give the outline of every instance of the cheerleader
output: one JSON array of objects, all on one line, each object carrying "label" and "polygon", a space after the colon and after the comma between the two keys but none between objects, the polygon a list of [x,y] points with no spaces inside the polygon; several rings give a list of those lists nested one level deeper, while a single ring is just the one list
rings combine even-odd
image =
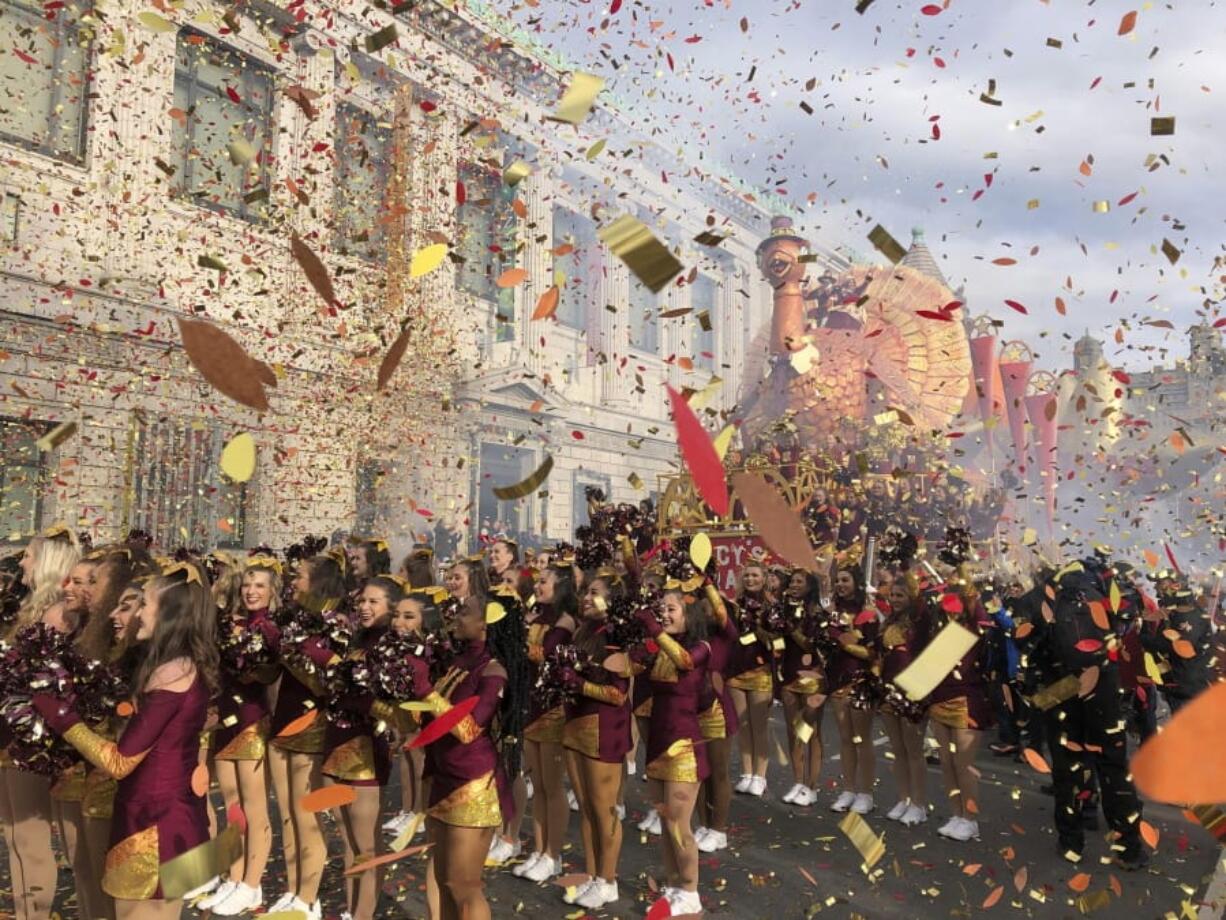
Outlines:
[{"label": "cheerleader", "polygon": [[916,577],[905,572],[891,578],[888,599],[888,612],[876,636],[875,649],[883,698],[878,710],[894,756],[893,768],[900,799],[885,817],[909,827],[928,821],[926,788],[927,768],[924,753],[924,741],[927,719],[925,703],[913,701],[893,682],[921,651],[927,632],[926,606]]},{"label": "cheerleader", "polygon": [[473,709],[445,735],[426,746],[426,775],[431,779],[426,831],[431,844],[427,873],[427,898],[440,906],[431,920],[489,920],[491,913],[483,891],[482,873],[492,837],[513,809],[507,777],[518,772],[523,721],[530,690],[525,634],[517,598],[508,594],[487,595],[476,593],[454,606],[455,613],[450,625],[453,638],[463,645],[444,676],[432,688],[427,663],[415,658],[414,694],[425,701],[436,718],[471,697],[478,699]]},{"label": "cheerleader", "polygon": [[945,616],[931,617],[930,638],[944,626],[945,617],[958,623],[981,637],[930,695],[928,713],[937,744],[945,790],[954,815],[937,832],[944,837],[964,842],[978,837],[978,773],[974,766],[975,756],[985,730],[992,727],[994,719],[990,702],[986,671],[983,665],[984,635],[992,625],[968,575],[963,574],[955,588],[941,598],[940,607]]},{"label": "cheerleader", "polygon": [[103,890],[115,898],[118,920],[169,920],[181,916],[182,900],[164,897],[160,869],[165,863],[209,841],[206,798],[192,789],[191,776],[197,766],[200,734],[204,727],[209,698],[218,688],[218,661],[215,640],[215,611],[203,575],[193,563],[177,563],[146,585],[136,638],[145,643],[145,652],[133,680],[135,711],[116,743],[94,732],[82,722],[72,699],[62,700],[48,694],[36,694],[34,704],[53,731],[59,733],[91,763],[118,781]]},{"label": "cheerleader", "polygon": [[236,576],[238,603],[220,618],[221,633],[222,689],[217,706],[218,726],[212,738],[214,768],[227,810],[239,806],[246,819],[243,854],[229,869],[229,878],[196,906],[220,916],[233,916],[258,908],[263,902],[262,880],[272,847],[265,764],[270,716],[267,687],[279,676],[279,669],[271,660],[278,643],[278,631],[272,617],[278,609],[281,590],[281,564],[269,555],[249,558]]},{"label": "cheerleader", "polygon": [[391,573],[390,555],[387,542],[380,538],[354,538],[346,549],[348,564],[348,579],[354,587],[354,607],[360,595],[361,589],[368,579]]},{"label": "cheerleader", "polygon": [[423,589],[436,584],[434,568],[434,551],[428,546],[416,545],[401,563],[400,573],[411,589]]},{"label": "cheerleader", "polygon": [[788,743],[789,760],[795,783],[782,798],[783,802],[803,807],[812,806],[818,799],[818,787],[823,755],[821,732],[826,686],[825,668],[821,649],[815,641],[814,630],[815,619],[820,612],[820,583],[813,573],[797,569],[791,574],[781,608],[782,616],[775,614],[783,645],[780,661],[780,686]]},{"label": "cheerleader", "polygon": [[[627,773],[633,775],[637,760],[637,746],[648,738],[653,702],[649,673],[656,657],[640,644],[635,644],[629,651],[632,675],[631,702],[634,721],[633,749],[627,759]],[[642,575],[643,585],[640,593],[641,599],[657,598],[667,580],[662,564],[657,562],[646,568]],[[645,816],[637,825],[638,831],[659,836],[662,832],[661,816],[654,807],[649,807]]]},{"label": "cheerleader", "polygon": [[490,576],[491,584],[508,584],[512,587],[516,587],[519,579],[519,550],[516,542],[506,537],[502,537],[495,540],[489,548]]},{"label": "cheerleader", "polygon": [[617,809],[623,779],[622,768],[631,743],[629,660],[626,655],[609,645],[604,632],[610,606],[630,603],[623,583],[612,569],[601,569],[588,581],[581,606],[582,619],[572,642],[592,665],[581,674],[569,668],[563,674],[564,683],[576,695],[567,705],[563,736],[569,779],[580,804],[580,823],[588,880],[563,897],[566,902],[593,910],[618,901],[617,868],[622,841],[622,828]]},{"label": "cheerleader", "polygon": [[[546,711],[541,710],[534,695],[524,734],[526,767],[533,784],[534,794],[532,817],[534,836],[534,851],[528,858],[512,870],[514,875],[535,882],[543,882],[562,873],[561,854],[569,817],[569,806],[563,782],[564,770],[562,747],[564,712],[562,706]],[[541,573],[536,584],[534,616],[528,622],[528,656],[538,674],[541,663],[560,645],[569,642],[577,626],[578,602],[574,566],[568,561],[556,557]]]},{"label": "cheerleader", "polygon": [[[391,757],[387,724],[380,730],[369,713],[370,704],[334,699],[330,702],[324,748],[328,752],[321,770],[329,785],[344,784],[354,789],[355,801],[340,807],[345,870],[376,855],[381,790],[390,777]],[[355,635],[339,668],[358,666],[389,629],[393,612],[404,596],[402,584],[388,575],[369,577],[358,599],[355,622]],[[346,878],[348,913],[356,920],[373,920],[383,871],[377,869]]]},{"label": "cheerleader", "polygon": [[726,675],[733,668],[733,657],[740,645],[740,636],[735,624],[728,615],[723,599],[713,585],[707,584],[706,596],[715,618],[708,626],[708,643],[711,649],[707,667],[708,678],[700,704],[699,722],[706,744],[710,775],[703,781],[698,798],[699,827],[694,834],[699,851],[710,853],[727,848],[728,819],[732,789],[730,775],[732,743],[739,729],[738,717],[730,695]]},{"label": "cheerleader", "polygon": [[[740,728],[739,743],[741,774],[734,791],[761,797],[766,788],[766,773],[769,760],[769,715],[773,697],[772,656],[768,638],[760,629],[760,615],[771,599],[766,592],[767,571],[763,562],[751,561],[742,568],[739,580],[739,594],[733,610],[741,640],[733,650],[732,676],[726,681]],[[752,636],[752,643],[743,641]]]},{"label": "cheerleader", "polygon": [[[0,819],[3,823],[17,920],[45,920],[49,917],[56,890],[57,869],[52,842],[52,805],[49,778],[16,768],[0,748]],[[31,540],[20,561],[23,582],[29,591],[6,638],[10,639],[23,628],[38,622],[45,622],[63,632],[71,632],[70,624],[65,621],[60,603],[64,580],[80,558],[80,547],[74,534],[65,527],[56,526]]]},{"label": "cheerleader", "polygon": [[662,892],[673,916],[701,913],[702,907],[698,892],[698,849],[690,827],[700,785],[710,772],[698,716],[700,698],[705,681],[711,646],[705,641],[708,622],[720,623],[718,610],[713,610],[705,597],[691,593],[698,584],[669,582],[659,606],[659,620],[649,608],[640,612],[640,621],[659,649],[649,676],[653,701],[646,752],[650,801],[660,804],[664,832],[660,837],[667,884]]},{"label": "cheerleader", "polygon": [[823,631],[823,638],[827,645],[827,684],[839,734],[843,789],[830,809],[836,812],[854,811],[859,814],[867,814],[875,808],[872,793],[875,776],[875,755],[871,737],[873,709],[869,697],[872,657],[871,645],[875,642],[878,625],[877,611],[869,605],[861,569],[853,566],[838,568],[835,578],[833,609]]},{"label": "cheerleader", "polygon": [[[270,728],[271,742],[267,747],[268,762],[281,816],[281,837],[289,888],[268,912],[297,911],[307,914],[308,920],[318,920],[322,914],[317,892],[328,853],[317,815],[301,807],[301,798],[322,785],[325,721],[323,717],[324,689],[318,675],[333,655],[320,638],[303,643],[300,659],[295,651],[283,649],[283,668]],[[332,617],[346,597],[342,556],[318,555],[300,562],[292,587],[297,606]]]}]

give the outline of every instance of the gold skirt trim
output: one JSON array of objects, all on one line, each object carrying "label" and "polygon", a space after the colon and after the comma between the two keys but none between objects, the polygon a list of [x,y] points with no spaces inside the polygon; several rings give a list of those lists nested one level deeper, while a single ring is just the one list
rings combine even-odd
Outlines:
[{"label": "gold skirt trim", "polygon": [[634,717],[650,718],[652,714],[653,704],[653,697],[647,697],[633,712]]},{"label": "gold skirt trim", "polygon": [[327,776],[347,781],[372,781],[377,779],[373,743],[371,737],[363,735],[351,739],[332,750],[324,761],[322,772]]},{"label": "gold skirt trim", "polygon": [[574,750],[590,758],[597,759],[599,755],[599,713],[594,713],[589,715],[571,719],[565,722],[562,743],[565,748]]},{"label": "gold skirt trim", "polygon": [[670,746],[668,750],[646,765],[646,776],[657,781],[699,783],[698,768],[692,739],[679,739]]},{"label": "gold skirt trim", "polygon": [[102,890],[113,897],[128,900],[145,900],[153,898],[159,884],[159,842],[157,825],[125,838],[106,853],[104,872],[101,884]]},{"label": "gold skirt trim", "polygon": [[86,793],[86,784],[87,778],[86,767],[85,763],[77,763],[60,774],[50,788],[50,795],[53,800],[66,803],[79,803],[83,801]]},{"label": "gold skirt trim", "polygon": [[954,729],[969,729],[970,725],[968,701],[966,697],[959,697],[939,703],[934,703],[928,709],[928,714],[932,721]]},{"label": "gold skirt trim", "polygon": [[559,706],[543,714],[530,724],[524,731],[524,736],[526,740],[542,743],[562,743],[563,739],[565,720],[564,708]]},{"label": "gold skirt trim", "polygon": [[468,782],[428,809],[429,816],[451,826],[470,827],[501,827],[502,819],[497,786],[492,771],[483,776]]},{"label": "gold skirt trim", "polygon": [[[807,695],[819,694],[825,692],[825,679],[816,677],[800,677],[784,685],[783,690],[796,694]],[[836,693],[831,695],[838,696],[838,690]]]},{"label": "gold skirt trim", "polygon": [[108,820],[113,817],[113,805],[118,786],[118,782],[99,768],[90,771],[85,780],[85,793],[82,802],[82,813],[85,817]]},{"label": "gold skirt trim", "polygon": [[269,728],[269,720],[265,718],[244,728],[223,748],[214,755],[214,759],[228,761],[258,761],[264,759]]},{"label": "gold skirt trim", "polygon": [[727,738],[725,716],[720,700],[716,699],[710,708],[698,715],[699,726],[703,738],[710,740]]},{"label": "gold skirt trim", "polygon": [[324,753],[326,726],[326,720],[321,710],[310,726],[303,731],[289,736],[276,736],[271,739],[271,743],[281,749],[289,752],[318,755]]},{"label": "gold skirt trim", "polygon": [[773,680],[770,665],[766,664],[732,678],[728,679],[727,683],[730,688],[746,692],[771,692],[773,685]]}]

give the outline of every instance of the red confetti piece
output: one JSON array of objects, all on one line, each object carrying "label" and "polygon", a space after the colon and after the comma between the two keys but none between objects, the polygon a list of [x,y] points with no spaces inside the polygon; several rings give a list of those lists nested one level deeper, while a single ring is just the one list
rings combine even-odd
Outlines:
[{"label": "red confetti piece", "polygon": [[227,86],[226,89],[227,94],[231,101],[237,104],[242,104],[241,98],[234,88]]},{"label": "red confetti piece", "polygon": [[1019,302],[1006,299],[1005,304],[1020,313],[1025,315],[1028,314],[1027,308]]},{"label": "red confetti piece", "polygon": [[435,103],[428,100],[424,100],[419,103],[419,108],[426,113],[431,113],[437,110],[437,106]]},{"label": "red confetti piece", "polygon": [[1135,27],[1138,15],[1136,11],[1130,11],[1123,16],[1120,22],[1117,35],[1124,36],[1132,32]]},{"label": "red confetti piece", "polygon": [[921,14],[928,16],[935,16],[940,14],[943,10],[942,6],[935,4],[929,4],[921,7]]},{"label": "red confetti piece", "polygon": [[1128,385],[1132,382],[1130,376],[1124,371],[1117,369],[1112,369],[1112,376],[1124,385]]},{"label": "red confetti piece", "polygon": [[992,264],[999,266],[1011,266],[1017,264],[1016,258],[1003,257],[992,260]]},{"label": "red confetti piece", "polygon": [[1137,192],[1133,192],[1120,199],[1117,203],[1117,207],[1121,207],[1135,200],[1138,194]]},{"label": "red confetti piece", "polygon": [[923,318],[948,322],[952,322],[954,318],[950,315],[941,311],[919,310],[915,314]]},{"label": "red confetti piece", "polygon": [[695,486],[706,503],[720,516],[727,516],[729,509],[729,497],[722,463],[708,434],[684,398],[669,385],[667,391],[669,396],[681,454],[693,478]]},{"label": "red confetti piece", "polygon": [[466,188],[464,182],[456,180],[455,195],[457,205],[463,205],[466,200]]},{"label": "red confetti piece", "polygon": [[610,4],[609,15],[615,14],[619,11],[622,6],[623,0],[615,0]]},{"label": "red confetti piece", "polygon": [[406,747],[410,749],[423,747],[444,736],[470,714],[477,704],[479,697],[472,696],[465,699],[431,721],[422,730]]},{"label": "red confetti piece", "polygon": [[1103,644],[1100,640],[1092,639],[1083,639],[1075,644],[1075,649],[1084,653],[1092,653],[1102,648]]},{"label": "red confetti piece", "polygon": [[666,898],[661,897],[654,902],[649,909],[644,920],[663,920],[671,916],[671,906]]},{"label": "red confetti piece", "polygon": [[577,440],[584,440],[585,437],[583,433],[577,430],[573,430],[571,433],[572,437]]},{"label": "red confetti piece", "polygon": [[22,51],[14,47],[13,52],[20,60],[29,65],[37,65],[38,63],[37,59]]}]

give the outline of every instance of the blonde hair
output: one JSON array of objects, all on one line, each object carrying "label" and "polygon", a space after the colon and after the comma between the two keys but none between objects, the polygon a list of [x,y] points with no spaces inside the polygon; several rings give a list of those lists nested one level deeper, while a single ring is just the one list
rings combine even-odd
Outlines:
[{"label": "blonde hair", "polygon": [[20,629],[39,621],[50,607],[61,599],[63,582],[69,572],[81,559],[81,550],[75,534],[65,530],[53,537],[37,536],[32,539],[24,552],[34,554],[35,563],[31,578],[30,591],[20,607],[9,636],[13,635]]}]

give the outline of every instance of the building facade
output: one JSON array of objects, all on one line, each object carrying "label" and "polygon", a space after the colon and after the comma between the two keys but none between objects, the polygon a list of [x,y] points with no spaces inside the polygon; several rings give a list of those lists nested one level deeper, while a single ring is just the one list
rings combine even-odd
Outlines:
[{"label": "building facade", "polygon": [[[384,8],[350,2],[249,3],[228,12],[196,0],[159,8],[124,0],[99,8],[0,0],[0,450],[0,538],[13,540],[60,519],[105,540],[140,526],[164,545],[284,545],[304,534],[350,530],[387,535],[397,553],[434,531],[464,548],[484,531],[505,530],[539,540],[567,538],[585,516],[583,489],[597,485],[616,501],[649,498],[678,463],[663,384],[689,390],[714,428],[737,399],[745,374],[760,371],[771,296],[752,259],[771,213],[741,185],[674,156],[635,130],[613,100],[603,100],[577,128],[548,119],[570,77],[475,3],[460,12],[438,2],[411,2]],[[223,397],[192,365],[180,344],[179,318],[207,319],[272,370],[267,413]],[[601,225],[627,212],[641,219],[686,267],[677,282],[652,295],[596,237]],[[219,467],[221,448],[243,430],[257,439],[257,472],[247,483],[232,483]],[[527,478],[549,456],[554,469],[535,495],[500,502],[492,490]],[[444,242],[449,256],[434,272],[414,277],[412,255]],[[402,333],[409,345],[385,388],[375,386],[383,356]],[[553,316],[533,319],[542,296],[558,286]],[[694,240],[706,230],[723,238],[716,246]]]}]

